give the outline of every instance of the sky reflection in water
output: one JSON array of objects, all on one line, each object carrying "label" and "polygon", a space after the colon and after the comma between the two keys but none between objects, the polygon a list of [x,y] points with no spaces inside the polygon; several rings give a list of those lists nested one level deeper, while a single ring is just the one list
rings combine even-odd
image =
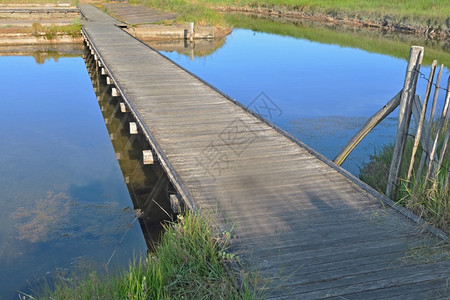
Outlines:
[{"label": "sky reflection in water", "polygon": [[1,192],[0,229],[0,299],[17,299],[16,290],[27,291],[28,283],[34,284],[37,280],[60,273],[66,276],[70,270],[88,270],[92,268],[102,269],[116,247],[120,250],[115,254],[112,265],[124,265],[137,253],[146,249],[140,228],[135,226],[127,235],[123,245],[119,245],[119,241],[133,219],[133,210],[124,209],[132,204],[111,144],[83,59],[79,57],[62,57],[57,60],[48,60],[39,65],[31,56],[0,56],[0,83],[2,87],[0,129],[0,188]]}]

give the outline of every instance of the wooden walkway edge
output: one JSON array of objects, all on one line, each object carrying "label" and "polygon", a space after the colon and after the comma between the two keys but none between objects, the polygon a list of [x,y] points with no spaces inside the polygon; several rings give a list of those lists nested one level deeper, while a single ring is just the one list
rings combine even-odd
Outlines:
[{"label": "wooden walkway edge", "polygon": [[421,219],[396,205],[342,169],[280,129],[196,77],[115,26],[116,21],[93,6],[81,5],[80,10],[88,20],[83,27],[83,33],[98,61],[115,86],[136,119],[140,132],[144,134],[172,183],[189,207],[214,217],[214,222],[223,230],[233,229],[232,250],[239,254],[244,268],[257,271],[267,281],[266,289],[268,299],[319,299],[323,298],[356,299],[402,298],[409,299],[438,299],[450,297],[450,255],[444,242],[447,237],[443,232],[431,227],[426,231]]}]

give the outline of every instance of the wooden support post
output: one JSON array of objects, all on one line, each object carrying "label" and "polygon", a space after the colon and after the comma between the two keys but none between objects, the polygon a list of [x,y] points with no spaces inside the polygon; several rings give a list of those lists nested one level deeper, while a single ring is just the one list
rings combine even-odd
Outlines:
[{"label": "wooden support post", "polygon": [[112,83],[112,81],[110,77],[108,76],[107,75],[106,80],[107,85],[111,85]]},{"label": "wooden support post", "polygon": [[127,108],[125,103],[124,102],[120,102],[120,110],[122,113],[126,113],[127,112]]},{"label": "wooden support post", "polygon": [[417,126],[416,134],[412,152],[411,157],[410,165],[408,170],[407,179],[408,183],[411,179],[412,175],[414,166],[416,152],[417,152],[420,140],[421,140],[424,123],[430,95],[432,84],[434,77],[437,64],[437,60],[434,60],[431,67],[429,79],[425,95],[424,101]]},{"label": "wooden support post", "polygon": [[113,87],[111,91],[112,96],[114,97],[118,97],[119,96],[119,92],[118,92],[117,88]]},{"label": "wooden support post", "polygon": [[154,164],[156,160],[156,158],[152,150],[143,150],[143,164],[145,165]]},{"label": "wooden support post", "polygon": [[106,69],[102,67],[101,70],[101,74],[103,75],[107,75]]},{"label": "wooden support post", "polygon": [[115,140],[116,136],[115,133],[110,133],[110,138],[112,141]]},{"label": "wooden support post", "polygon": [[189,25],[189,38],[191,43],[193,42],[194,38],[194,22],[190,22]]},{"label": "wooden support post", "polygon": [[354,149],[369,132],[385,118],[393,111],[397,108],[400,102],[401,94],[401,90],[381,109],[372,116],[364,125],[350,140],[345,146],[342,151],[338,154],[333,162],[340,166]]},{"label": "wooden support post", "polygon": [[412,104],[415,94],[418,76],[419,73],[424,51],[423,47],[416,46],[412,46],[406,71],[405,79],[399,107],[399,117],[397,129],[397,134],[394,146],[393,158],[391,164],[386,191],[386,195],[394,200],[395,200],[398,186],[400,168],[402,161],[408,133],[412,109]]},{"label": "wooden support post", "polygon": [[130,122],[129,125],[129,133],[132,135],[138,134],[138,131],[136,122]]},{"label": "wooden support post", "polygon": [[170,194],[169,198],[171,206],[172,211],[177,214],[183,212],[184,208],[183,202],[181,196],[177,193],[175,194]]}]

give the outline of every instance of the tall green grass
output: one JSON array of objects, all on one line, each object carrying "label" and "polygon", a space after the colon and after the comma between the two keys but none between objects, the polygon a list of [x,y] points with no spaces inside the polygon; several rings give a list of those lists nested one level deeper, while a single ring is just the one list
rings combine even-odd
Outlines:
[{"label": "tall green grass", "polygon": [[228,7],[239,7],[260,8],[272,10],[276,10],[280,12],[296,11],[304,13],[311,16],[318,15],[326,15],[331,16],[337,19],[353,19],[361,21],[375,21],[379,23],[387,23],[391,25],[402,26],[408,26],[424,28],[431,27],[438,31],[444,31],[450,29],[450,3],[446,0],[418,0],[410,1],[406,0],[398,1],[373,0],[369,1],[365,0],[198,0],[194,1],[182,0],[129,0],[133,3],[142,4],[162,9],[181,13],[180,20],[185,20],[194,18],[198,18],[201,22],[206,22],[216,25],[223,25],[223,19],[218,15],[207,8]]},{"label": "tall green grass", "polygon": [[401,184],[400,193],[403,195],[400,201],[405,207],[447,232],[450,233],[450,195],[449,190],[444,188],[447,172],[446,168],[441,168],[436,175],[431,181],[425,182],[422,178],[417,185],[413,186],[408,182],[404,181]]},{"label": "tall green grass", "polygon": [[178,17],[174,20],[179,23],[194,22],[199,25],[212,25],[222,27],[226,27],[227,25],[224,18],[221,14],[205,5],[197,3],[196,1],[178,0],[130,0],[129,2],[132,4],[139,4],[150,7],[160,9],[166,11],[178,13]]},{"label": "tall green grass", "polygon": [[450,28],[450,3],[446,0],[416,0],[412,1],[408,0],[395,1],[375,0],[368,1],[366,0],[197,0],[201,3],[224,6],[239,6],[260,7],[281,10],[296,10],[313,14],[325,14],[340,18],[355,18],[363,20],[368,19],[390,19],[393,21],[407,21],[412,23],[434,25],[443,25]]},{"label": "tall green grass", "polygon": [[[442,167],[434,171],[431,179],[425,180],[425,175],[426,171],[423,171],[418,180],[418,184],[415,184],[416,180],[414,175],[410,182],[406,181],[413,145],[413,139],[408,139],[399,175],[401,182],[398,192],[397,198],[399,203],[431,223],[450,234],[450,190],[445,187],[445,181],[450,163],[450,155],[448,151],[444,157]],[[370,161],[361,168],[360,179],[382,193],[386,190],[388,176],[393,154],[394,145],[387,145],[370,157]],[[419,150],[416,155],[415,166],[414,170],[417,170],[420,159],[424,154],[419,146]],[[443,145],[443,136],[438,146],[438,154]],[[448,130],[448,126],[444,127]]]},{"label": "tall green grass", "polygon": [[23,299],[147,299],[257,299],[259,295],[251,289],[248,277],[240,273],[242,285],[236,287],[237,274],[232,274],[223,266],[238,259],[233,255],[226,252],[230,234],[216,235],[202,218],[197,215],[188,213],[184,216],[180,216],[177,222],[166,225],[166,231],[154,253],[146,259],[139,259],[133,262],[126,271],[122,271],[117,275],[100,276],[94,272],[79,280],[60,280],[53,285],[48,284],[34,296],[23,295]]},{"label": "tall green grass", "polygon": [[80,34],[81,28],[81,22],[79,18],[74,20],[68,25],[57,25],[43,26],[39,23],[33,23],[30,30],[32,35],[36,36],[40,36],[44,35],[47,40],[52,40],[61,35],[70,35],[73,39],[82,35]]}]

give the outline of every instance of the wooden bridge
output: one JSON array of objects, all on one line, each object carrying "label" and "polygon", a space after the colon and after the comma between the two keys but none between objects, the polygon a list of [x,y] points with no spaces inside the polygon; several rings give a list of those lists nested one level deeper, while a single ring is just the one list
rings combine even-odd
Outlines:
[{"label": "wooden bridge", "polygon": [[93,56],[113,87],[112,93],[121,97],[136,121],[138,130],[145,136],[151,147],[154,158],[164,169],[180,197],[191,210],[199,210],[213,217],[217,226],[223,230],[233,229],[232,250],[240,256],[244,268],[259,272],[267,291],[267,298],[302,299],[329,298],[350,299],[436,299],[450,297],[450,257],[445,248],[445,235],[434,229],[425,229],[420,219],[400,208],[322,156],[161,55],[115,26],[116,21],[95,7],[81,5],[81,12],[87,19],[82,31]]}]

